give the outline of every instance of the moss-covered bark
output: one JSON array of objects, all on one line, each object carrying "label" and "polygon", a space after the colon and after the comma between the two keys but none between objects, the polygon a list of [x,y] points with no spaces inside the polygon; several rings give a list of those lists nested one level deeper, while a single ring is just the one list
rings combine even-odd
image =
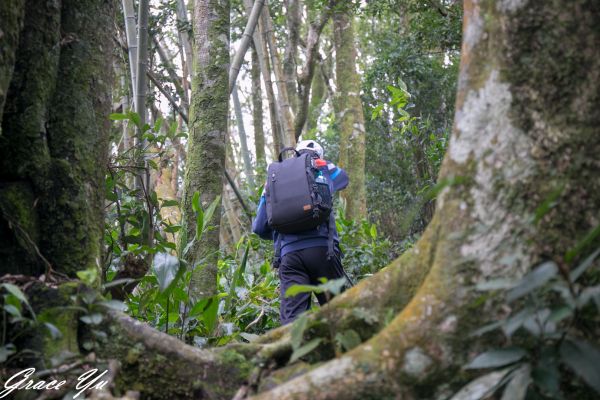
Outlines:
[{"label": "moss-covered bark", "polygon": [[97,350],[98,356],[107,359],[118,359],[122,366],[116,382],[117,388],[122,391],[129,390],[139,391],[143,398],[160,399],[187,398],[216,399],[231,399],[250,373],[251,365],[246,359],[246,355],[230,348],[223,348],[213,351],[203,350],[186,345],[174,337],[158,332],[147,325],[116,312],[108,314],[102,329],[110,336],[110,343]]},{"label": "moss-covered bark", "polygon": [[252,61],[251,68],[252,90],[252,116],[254,132],[254,138],[256,159],[257,181],[260,185],[264,181],[266,170],[265,138],[263,126],[263,109],[262,98],[261,77],[260,64],[258,54],[254,46],[251,53]]},{"label": "moss-covered bark", "polygon": [[337,91],[334,101],[334,106],[337,124],[340,132],[340,150],[339,163],[342,168],[346,169],[350,178],[350,185],[340,194],[346,203],[346,216],[353,219],[361,219],[367,217],[365,178],[365,128],[364,117],[360,95],[360,78],[356,69],[356,53],[353,16],[344,8],[334,11],[334,33],[336,56],[336,81]]},{"label": "moss-covered bark", "polygon": [[110,122],[107,117],[111,109],[112,63],[110,50],[112,43],[114,5],[113,1],[95,0],[63,0],[61,12],[61,52],[56,87],[52,98],[48,126],[48,148],[52,158],[48,173],[48,185],[46,199],[40,205],[44,217],[42,223],[42,245],[51,262],[67,273],[73,274],[78,270],[89,268],[99,268],[103,240],[104,176],[108,153],[108,137]]},{"label": "moss-covered bark", "polygon": [[[8,89],[12,76],[14,68],[16,51],[18,46],[19,38],[23,23],[24,9],[25,0],[5,0],[0,6],[0,21],[2,21],[2,27],[0,31],[0,122],[2,120],[3,111]],[[3,130],[0,126],[0,136]]]},{"label": "moss-covered bark", "polygon": [[[230,5],[228,0],[200,0],[195,2],[194,11],[194,30],[195,44],[191,103],[190,128],[182,208],[184,228],[190,241],[194,238],[196,229],[196,216],[192,207],[192,200],[195,192],[199,192],[202,207],[206,207],[216,198],[222,194],[223,182],[223,170],[225,166],[225,139],[227,132],[228,117],[229,27],[229,17]],[[196,269],[192,276],[192,292],[198,298],[216,293],[217,260],[219,247],[219,228],[221,216],[221,206],[217,208],[210,223],[218,228],[205,233],[201,240],[196,241],[187,257],[193,265],[199,262],[204,266]],[[186,244],[182,243],[180,247],[184,248]]]},{"label": "moss-covered bark", "polygon": [[2,223],[0,252],[7,255],[8,262],[2,265],[2,272],[40,273],[51,264],[55,269],[73,276],[77,270],[98,266],[103,228],[104,168],[106,162],[110,107],[112,18],[114,8],[111,1],[51,1],[25,1],[25,20],[16,55],[13,74],[1,121],[3,133],[0,137],[0,185],[2,193]]}]

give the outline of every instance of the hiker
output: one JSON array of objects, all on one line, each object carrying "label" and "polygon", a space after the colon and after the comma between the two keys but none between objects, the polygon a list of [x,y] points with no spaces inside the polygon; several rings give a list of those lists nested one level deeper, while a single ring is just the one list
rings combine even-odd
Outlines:
[{"label": "hiker", "polygon": [[[280,317],[282,325],[292,322],[303,312],[311,308],[311,293],[302,293],[288,298],[284,297],[286,290],[293,285],[317,285],[321,283],[320,278],[331,280],[347,277],[341,263],[341,252],[339,246],[339,239],[336,229],[332,201],[333,193],[343,189],[348,185],[349,179],[346,172],[323,158],[323,148],[314,140],[305,140],[298,143],[296,148],[286,148],[295,151],[297,157],[290,163],[300,163],[297,174],[304,183],[300,184],[289,182],[287,187],[275,186],[276,177],[291,177],[290,172],[278,170],[289,160],[282,161],[280,153],[279,159],[280,163],[274,163],[269,166],[268,179],[259,202],[256,216],[253,222],[252,230],[262,238],[274,241],[275,255],[273,265],[279,272],[281,294]],[[308,200],[323,197],[328,218],[321,215],[323,222],[310,229],[302,229],[306,222],[296,224],[300,230],[288,233],[291,223],[287,223],[279,229],[273,227],[270,222],[274,223],[276,213],[286,213],[285,207],[296,201],[301,195],[294,195],[294,191],[303,190],[308,192],[311,188],[319,190],[319,184],[326,184],[324,195],[307,193]],[[316,295],[321,306],[329,300],[330,293],[320,293]],[[312,175],[305,172],[311,170],[316,175],[315,180],[306,185],[306,174],[310,180]],[[273,201],[275,188],[279,188],[279,202]],[[311,166],[304,168],[304,162],[302,158],[304,154]],[[320,203],[315,206],[303,205],[304,210],[320,207]],[[308,214],[309,223],[318,224],[320,220],[315,221]],[[289,198],[290,194],[296,198]],[[282,201],[286,194],[288,197]]]}]

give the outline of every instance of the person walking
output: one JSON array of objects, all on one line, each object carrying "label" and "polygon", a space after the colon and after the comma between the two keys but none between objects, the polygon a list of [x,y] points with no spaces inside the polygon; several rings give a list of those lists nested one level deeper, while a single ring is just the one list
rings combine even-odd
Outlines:
[{"label": "person walking", "polygon": [[[275,252],[274,267],[278,268],[278,272],[281,284],[280,288],[281,292],[280,317],[282,325],[292,322],[303,312],[311,308],[311,293],[301,293],[291,297],[285,297],[286,290],[293,285],[317,285],[321,283],[320,278],[331,280],[347,277],[342,265],[338,234],[335,225],[334,212],[332,208],[327,220],[314,228],[292,233],[283,233],[273,228],[269,223],[269,215],[267,203],[269,179],[267,179],[258,207],[256,216],[253,220],[252,231],[262,238],[274,241]],[[297,155],[307,154],[311,161],[317,174],[316,183],[327,183],[329,190],[329,203],[334,192],[345,189],[349,182],[349,178],[345,170],[324,159],[324,150],[315,140],[305,140],[298,143],[295,149]],[[317,298],[320,305],[325,304],[331,297],[329,293],[317,293]],[[276,175],[272,173],[274,182]]]}]

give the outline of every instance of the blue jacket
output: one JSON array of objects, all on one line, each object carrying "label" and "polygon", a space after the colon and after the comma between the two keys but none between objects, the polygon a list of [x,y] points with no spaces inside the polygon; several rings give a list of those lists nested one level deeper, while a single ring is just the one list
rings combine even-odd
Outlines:
[{"label": "blue jacket", "polygon": [[[328,246],[328,224],[325,223],[314,229],[299,233],[293,234],[283,234],[273,230],[268,224],[265,202],[265,195],[264,190],[259,202],[256,216],[253,221],[252,227],[252,231],[257,234],[263,239],[274,240],[275,244],[279,241],[281,242],[281,257],[290,252],[312,247]],[[342,169],[327,160],[327,165],[319,168],[328,181],[331,193],[341,190],[347,187],[349,180],[347,173]],[[335,243],[339,243],[339,237],[336,230],[334,231],[333,238]],[[330,218],[334,218],[334,212],[332,211]]]}]

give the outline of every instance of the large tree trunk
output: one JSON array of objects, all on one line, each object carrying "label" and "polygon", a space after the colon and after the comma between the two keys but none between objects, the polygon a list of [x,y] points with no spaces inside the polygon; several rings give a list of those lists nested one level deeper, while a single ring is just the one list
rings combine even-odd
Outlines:
[{"label": "large tree trunk", "polygon": [[[3,55],[8,63],[11,52],[15,52],[14,71],[4,106],[0,142],[0,207],[2,214],[0,225],[0,253],[3,260],[0,273],[22,273],[34,275],[51,266],[73,277],[78,270],[100,267],[103,234],[104,182],[110,123],[107,117],[111,108],[110,93],[112,62],[111,53],[114,3],[107,1],[65,1],[25,2],[25,23],[16,48],[7,48]],[[18,26],[21,17],[15,3],[13,13],[2,19],[2,28]],[[16,44],[14,36],[10,36],[12,45]]]},{"label": "large tree trunk", "polygon": [[365,179],[365,127],[363,110],[360,95],[360,78],[356,69],[356,60],[357,54],[355,43],[353,17],[348,10],[339,10],[334,13],[334,36],[336,55],[336,83],[337,91],[334,101],[334,107],[337,121],[340,131],[340,150],[339,163],[342,168],[346,169],[350,178],[350,183],[348,189],[340,194],[346,203],[346,216],[353,219],[362,219],[367,217]]},{"label": "large tree trunk", "polygon": [[[473,288],[476,284],[499,278],[516,279],[538,262],[549,259],[562,262],[565,253],[597,225],[597,214],[600,207],[600,179],[595,172],[596,155],[600,147],[600,138],[597,134],[600,81],[598,74],[600,44],[599,13],[590,0],[561,3],[527,2],[466,2],[464,38],[455,127],[441,173],[440,179],[462,178],[461,183],[448,186],[440,195],[435,216],[416,248],[400,258],[405,268],[422,261],[429,272],[415,295],[390,324],[370,340],[349,352],[257,398],[264,399],[291,399],[437,398],[449,396],[467,379],[461,369],[469,355],[481,349],[482,343],[467,334],[482,324],[481,315],[493,321],[502,315],[502,293],[491,292],[484,303],[478,300],[482,294]],[[560,187],[564,188],[553,210],[536,225],[532,223],[539,205]],[[367,280],[351,291],[376,293],[393,289],[384,284],[378,288]],[[394,269],[386,268],[378,276],[391,274]]]},{"label": "large tree trunk", "polygon": [[[196,0],[194,7],[194,61],[188,149],[182,206],[183,214],[183,225],[187,235],[181,235],[189,241],[194,238],[196,230],[196,220],[192,205],[192,201],[195,191],[200,193],[201,207],[205,208],[222,194],[223,182],[223,171],[225,167],[225,142],[227,133],[229,94],[228,86],[229,60],[229,17],[230,5],[228,0]],[[213,295],[216,290],[217,254],[219,247],[219,228],[204,233],[200,240],[196,240],[187,257],[192,266],[201,260],[205,266],[196,269],[192,276],[191,290],[195,298]],[[221,211],[219,206],[209,224],[218,227],[220,223]],[[181,243],[181,249],[185,247],[187,243]]]}]

